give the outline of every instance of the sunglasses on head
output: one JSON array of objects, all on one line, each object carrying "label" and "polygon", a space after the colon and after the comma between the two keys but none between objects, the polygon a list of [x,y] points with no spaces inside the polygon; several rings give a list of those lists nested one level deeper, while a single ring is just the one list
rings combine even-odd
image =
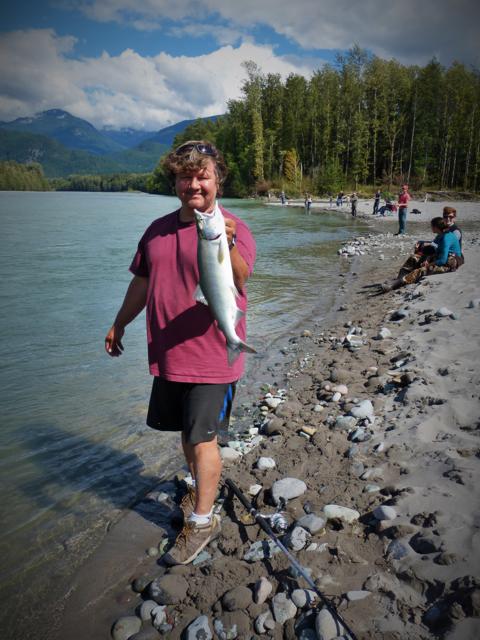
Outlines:
[{"label": "sunglasses on head", "polygon": [[203,155],[215,157],[217,156],[217,151],[211,144],[199,143],[187,143],[182,145],[175,150],[175,155],[184,155],[194,150]]},{"label": "sunglasses on head", "polygon": [[442,218],[447,219],[454,219],[456,216],[453,214],[446,214],[442,216],[444,217]]}]

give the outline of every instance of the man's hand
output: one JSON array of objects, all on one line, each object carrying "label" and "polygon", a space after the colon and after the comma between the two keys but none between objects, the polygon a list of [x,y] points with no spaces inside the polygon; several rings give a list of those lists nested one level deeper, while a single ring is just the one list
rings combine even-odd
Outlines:
[{"label": "man's hand", "polygon": [[124,334],[124,329],[119,327],[114,324],[111,328],[107,334],[105,338],[105,349],[108,354],[112,357],[117,357],[121,355],[124,349],[123,345],[121,341]]},{"label": "man's hand", "polygon": [[229,245],[232,243],[234,235],[236,234],[236,222],[232,219],[225,218],[225,227],[227,239]]}]

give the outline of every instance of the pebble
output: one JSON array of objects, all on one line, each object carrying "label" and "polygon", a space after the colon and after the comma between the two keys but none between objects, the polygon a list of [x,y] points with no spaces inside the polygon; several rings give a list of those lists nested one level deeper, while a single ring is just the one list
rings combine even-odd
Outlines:
[{"label": "pebble", "polygon": [[364,487],[363,491],[367,493],[375,493],[379,491],[380,491],[381,487],[379,485],[375,484],[368,484]]},{"label": "pebble", "polygon": [[270,611],[267,611],[262,613],[256,618],[254,623],[255,629],[258,634],[263,634],[275,627],[275,622]]},{"label": "pebble", "polygon": [[386,554],[390,558],[395,560],[399,560],[406,556],[409,552],[406,546],[399,540],[395,539],[396,540],[392,540],[388,546]]},{"label": "pebble", "polygon": [[300,609],[315,602],[318,598],[317,594],[314,591],[306,589],[294,589],[291,595],[291,598],[296,607],[300,608]]},{"label": "pebble", "polygon": [[339,392],[335,392],[332,397],[332,402],[339,402],[342,396],[343,395]]},{"label": "pebble", "polygon": [[155,557],[159,555],[159,551],[158,547],[152,547],[154,546],[147,548],[147,552],[146,552],[149,557]]},{"label": "pebble", "polygon": [[470,301],[468,305],[468,308],[472,309],[475,308],[479,308],[480,306],[480,298],[475,299],[471,300]]},{"label": "pebble", "polygon": [[348,388],[346,385],[342,384],[338,385],[336,385],[331,389],[335,392],[337,392],[341,394],[342,395],[348,395]]},{"label": "pebble", "polygon": [[316,404],[313,409],[314,412],[319,413],[323,411],[324,409],[323,405],[319,404]]},{"label": "pebble", "polygon": [[362,600],[366,598],[371,595],[371,592],[366,590],[351,590],[353,591],[349,591],[345,594],[348,601],[357,601]]},{"label": "pebble", "polygon": [[152,581],[149,586],[149,594],[150,598],[159,604],[163,605],[170,604],[179,604],[186,596],[188,588],[188,583],[183,576],[167,574]]},{"label": "pebble", "polygon": [[287,535],[285,538],[286,545],[295,551],[299,551],[303,549],[306,545],[308,540],[309,534],[303,527],[299,526],[295,526]]},{"label": "pebble", "polygon": [[263,576],[255,583],[254,592],[254,602],[258,604],[263,604],[267,599],[273,590],[273,586],[265,576]]},{"label": "pebble", "polygon": [[243,559],[248,562],[253,562],[271,558],[276,554],[280,553],[280,550],[275,543],[271,540],[265,540],[252,543],[249,548],[245,554]]},{"label": "pebble", "polygon": [[238,460],[242,457],[242,454],[238,451],[230,447],[220,447],[220,455],[223,461],[227,463],[230,462],[234,462]]},{"label": "pebble", "polygon": [[367,435],[364,429],[362,428],[358,428],[352,433],[350,437],[351,441],[356,442],[362,442],[366,439],[366,435]]},{"label": "pebble", "polygon": [[126,616],[118,619],[115,623],[112,629],[112,636],[113,640],[128,640],[131,636],[140,631],[142,623],[139,617],[133,616]]},{"label": "pebble", "polygon": [[374,446],[374,449],[375,453],[380,453],[384,451],[385,449],[385,442],[382,441]]},{"label": "pebble", "polygon": [[441,541],[436,539],[432,536],[423,535],[419,533],[411,538],[409,542],[414,551],[422,555],[441,551]]},{"label": "pebble", "polygon": [[391,332],[388,328],[384,327],[382,327],[379,331],[378,336],[377,334],[377,339],[380,340],[388,339],[392,337],[392,333]]},{"label": "pebble", "polygon": [[151,612],[153,626],[157,629],[163,625],[167,621],[166,612],[166,606],[159,606],[157,605]]},{"label": "pebble", "polygon": [[438,317],[447,317],[451,315],[452,313],[453,312],[446,307],[441,307],[435,312],[435,316]]},{"label": "pebble", "polygon": [[222,600],[222,605],[224,610],[231,611],[246,609],[252,602],[252,592],[248,587],[242,586],[238,586],[224,593]]},{"label": "pebble", "polygon": [[272,598],[272,602],[271,604],[274,618],[277,623],[284,624],[288,620],[295,617],[297,610],[297,608],[293,602],[288,598],[287,594],[282,592],[277,594]]},{"label": "pebble", "polygon": [[324,608],[317,614],[315,621],[315,628],[318,640],[332,640],[343,634],[345,630],[342,624],[334,618],[328,609]]},{"label": "pebble", "polygon": [[301,480],[294,478],[289,477],[278,480],[274,483],[271,490],[273,499],[276,505],[280,504],[281,499],[290,500],[300,496],[306,492],[307,488],[306,484]]},{"label": "pebble", "polygon": [[373,514],[376,519],[380,521],[385,520],[394,520],[397,516],[396,510],[392,507],[387,505],[380,505],[373,510]]},{"label": "pebble", "polygon": [[325,519],[314,514],[311,513],[301,517],[296,523],[299,526],[313,534],[323,529],[326,523]]},{"label": "pebble", "polygon": [[151,614],[152,610],[159,606],[155,601],[151,600],[145,600],[140,607],[139,614],[142,621],[146,621],[151,620]]},{"label": "pebble", "polygon": [[251,485],[248,490],[249,495],[254,496],[258,495],[262,489],[262,485],[258,484],[253,484],[255,485]]},{"label": "pebble", "polygon": [[327,519],[338,519],[346,523],[352,523],[359,519],[360,514],[357,510],[342,506],[333,504],[329,504],[324,506],[323,511]]},{"label": "pebble", "polygon": [[372,480],[382,480],[383,478],[383,471],[380,467],[376,467],[374,468],[370,468],[365,471],[361,476],[360,479],[365,480],[371,479]]},{"label": "pebble", "polygon": [[261,457],[257,460],[256,465],[257,469],[262,470],[262,471],[272,469],[276,467],[276,463],[274,459],[270,457]]},{"label": "pebble", "polygon": [[347,430],[352,429],[357,423],[357,419],[353,416],[338,416],[335,421],[335,429]]},{"label": "pebble", "polygon": [[408,318],[410,314],[408,310],[403,308],[402,308],[393,312],[391,316],[390,315],[390,320],[395,321],[404,320],[402,319]]},{"label": "pebble", "polygon": [[350,410],[350,414],[354,417],[358,419],[362,419],[372,417],[374,414],[374,408],[370,400],[364,400],[359,403]]},{"label": "pebble", "polygon": [[209,626],[209,621],[207,615],[203,615],[196,618],[187,628],[185,632],[185,640],[212,640],[213,636]]}]

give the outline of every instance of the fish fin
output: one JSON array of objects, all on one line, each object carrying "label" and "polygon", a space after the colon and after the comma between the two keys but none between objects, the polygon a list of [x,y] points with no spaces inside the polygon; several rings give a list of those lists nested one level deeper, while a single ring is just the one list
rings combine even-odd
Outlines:
[{"label": "fish fin", "polygon": [[245,314],[242,310],[237,307],[235,311],[234,324],[234,326],[237,326],[238,323]]},{"label": "fish fin", "polygon": [[225,255],[224,251],[223,244],[224,243],[220,242],[218,248],[218,253],[217,257],[219,265],[220,263],[221,265],[224,259],[225,259]]},{"label": "fish fin", "polygon": [[204,295],[199,283],[197,286],[193,296],[196,301],[208,306],[208,302]]},{"label": "fish fin", "polygon": [[236,360],[242,352],[255,354],[258,352],[252,347],[251,347],[244,342],[240,340],[237,344],[232,345],[232,344],[227,343],[227,347],[228,361],[229,366],[232,366]]}]

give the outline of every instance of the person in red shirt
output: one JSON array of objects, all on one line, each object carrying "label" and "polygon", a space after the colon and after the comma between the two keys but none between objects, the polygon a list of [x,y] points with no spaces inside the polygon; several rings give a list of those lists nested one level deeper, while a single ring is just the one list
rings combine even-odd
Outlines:
[{"label": "person in red shirt", "polygon": [[[217,442],[217,428],[227,426],[236,385],[244,370],[244,353],[232,363],[228,362],[225,338],[215,322],[209,307],[195,300],[195,293],[199,280],[197,257],[197,234],[194,211],[213,213],[227,170],[221,153],[209,141],[189,141],[168,154],[163,162],[164,171],[174,186],[181,205],[179,209],[154,221],[143,234],[130,267],[133,277],[120,310],[105,339],[105,349],[110,356],[120,356],[123,350],[122,340],[126,326],[146,307],[148,352],[150,372],[154,377],[147,419],[148,426],[163,431],[180,431],[185,458],[194,479],[182,501],[185,523],[174,545],[163,558],[169,564],[189,564],[219,532],[219,518],[212,513],[222,467]],[[234,282],[238,291],[237,306],[244,312],[247,307],[246,282],[253,270],[256,250],[254,239],[247,225],[238,217],[220,207],[225,222]],[[235,328],[237,335],[244,341],[246,337],[246,324],[244,315]]]},{"label": "person in red shirt", "polygon": [[411,198],[410,194],[408,192],[408,184],[403,184],[401,192],[398,199],[398,213],[399,229],[397,235],[402,235],[406,233],[406,224],[408,207],[408,203]]}]

